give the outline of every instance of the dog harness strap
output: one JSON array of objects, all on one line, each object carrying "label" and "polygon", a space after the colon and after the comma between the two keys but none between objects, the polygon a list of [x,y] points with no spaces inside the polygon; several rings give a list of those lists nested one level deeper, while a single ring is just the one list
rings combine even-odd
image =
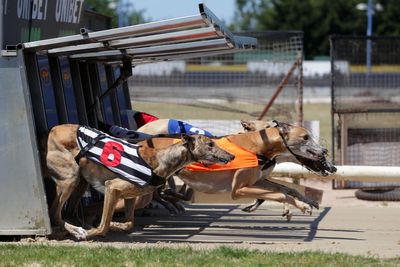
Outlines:
[{"label": "dog harness strap", "polygon": [[154,173],[153,173],[151,178],[149,182],[147,183],[152,186],[157,187],[161,186],[165,184],[165,180],[164,178],[159,176]]},{"label": "dog harness strap", "polygon": [[[293,152],[291,148],[289,146],[284,136],[279,127],[280,126],[278,121],[274,121],[276,124],[277,122],[278,130],[279,134],[281,138],[282,139],[285,146],[290,153],[301,163],[301,160],[299,156]],[[312,171],[312,169],[311,169],[306,165],[303,164],[301,165],[310,171]]]},{"label": "dog harness strap", "polygon": [[105,137],[105,134],[99,134],[98,136],[94,138],[89,142],[88,142],[86,146],[83,147],[75,157],[75,160],[79,166],[80,159],[85,156],[85,155],[90,149],[94,147],[99,140]]},{"label": "dog harness strap", "polygon": [[263,155],[257,154],[258,161],[260,166],[262,166],[262,170],[263,170],[267,169],[276,165],[276,161],[273,159],[271,159]]},{"label": "dog harness strap", "polygon": [[185,126],[183,122],[184,121],[178,121],[178,125],[180,130],[180,133],[185,133],[186,135],[187,132],[185,128]]}]

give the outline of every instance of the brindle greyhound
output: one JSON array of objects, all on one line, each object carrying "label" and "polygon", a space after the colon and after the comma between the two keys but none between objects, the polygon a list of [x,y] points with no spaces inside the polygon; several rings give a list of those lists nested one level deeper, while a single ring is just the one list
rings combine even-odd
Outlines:
[{"label": "brindle greyhound", "polygon": [[[304,165],[308,168],[319,173],[324,176],[328,174],[336,171],[336,169],[331,163],[326,160],[327,150],[323,148],[312,139],[310,134],[305,128],[284,123],[274,122],[262,123],[264,122],[254,122],[250,125],[243,125],[245,129],[251,127],[246,130],[254,130],[254,127],[268,127],[259,131],[227,136],[230,141],[258,154],[266,157],[277,163],[284,162],[293,162]],[[292,204],[304,212],[311,213],[312,207],[318,207],[318,203],[306,198],[297,191],[279,184],[271,182],[265,179],[271,174],[274,164],[272,164],[260,175],[263,166],[231,170],[217,171],[212,173],[204,172],[195,172],[184,169],[176,175],[195,190],[208,193],[231,192],[232,199],[243,198],[255,198],[260,199],[256,202],[259,206],[263,200],[272,200]],[[153,121],[138,129],[139,132],[144,132],[152,134],[160,133],[167,130],[162,126],[166,124],[158,121]],[[257,205],[248,206],[246,211],[251,211],[257,209]],[[290,214],[285,214],[290,220]],[[153,123],[157,127],[152,127]]]},{"label": "brindle greyhound", "polygon": [[[52,223],[66,230],[79,240],[106,234],[110,227],[116,229],[127,231],[131,230],[133,226],[135,198],[153,192],[156,187],[149,185],[141,187],[120,178],[120,176],[86,158],[84,153],[77,164],[76,157],[80,151],[77,141],[77,133],[79,125],[66,124],[53,127],[48,136],[46,159],[47,171],[56,183],[56,197],[50,211]],[[183,135],[182,140],[176,143],[176,138],[154,138],[138,143],[140,156],[152,169],[155,174],[165,179],[189,164],[196,162],[202,162],[206,164],[219,163],[223,164],[232,160],[234,156],[218,147],[210,138],[201,135],[193,136]],[[87,231],[82,228],[66,222],[62,219],[61,211],[65,203],[76,188],[82,177],[86,181],[99,191],[103,191],[105,195],[102,216],[100,225]],[[125,203],[126,223],[111,222],[115,206],[119,199],[124,199]]]}]

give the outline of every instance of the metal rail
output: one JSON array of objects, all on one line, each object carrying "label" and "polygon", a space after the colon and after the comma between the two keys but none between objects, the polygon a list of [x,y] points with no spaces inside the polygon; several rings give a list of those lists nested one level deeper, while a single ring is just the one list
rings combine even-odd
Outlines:
[{"label": "metal rail", "polygon": [[308,171],[307,169],[299,165],[292,163],[283,163],[277,165],[274,169],[272,173],[272,177],[285,177],[305,179],[316,178],[320,179],[356,181],[371,182],[400,182],[400,167],[384,166],[353,166],[347,165],[337,166],[337,172],[333,174],[323,177],[317,173]]}]

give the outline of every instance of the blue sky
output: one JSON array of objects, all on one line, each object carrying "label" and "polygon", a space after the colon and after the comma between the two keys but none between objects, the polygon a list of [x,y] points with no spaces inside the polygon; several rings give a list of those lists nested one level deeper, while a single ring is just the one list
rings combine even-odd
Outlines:
[{"label": "blue sky", "polygon": [[202,2],[222,20],[223,20],[227,23],[231,22],[234,14],[235,4],[235,0],[167,0],[124,0],[129,1],[134,5],[135,9],[142,9],[146,10],[145,15],[146,19],[150,17],[153,21],[156,20],[168,19],[177,17],[181,17],[191,15],[198,14],[198,3]]}]

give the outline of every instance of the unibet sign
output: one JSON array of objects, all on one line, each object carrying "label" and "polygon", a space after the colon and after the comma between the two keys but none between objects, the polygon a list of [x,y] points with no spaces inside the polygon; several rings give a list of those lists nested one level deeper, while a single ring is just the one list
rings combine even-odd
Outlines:
[{"label": "unibet sign", "polygon": [[2,38],[3,42],[2,46],[3,50],[7,45],[15,45],[19,43],[57,37],[78,33],[81,26],[81,18],[84,7],[84,0],[0,0],[3,8],[2,13]]}]

